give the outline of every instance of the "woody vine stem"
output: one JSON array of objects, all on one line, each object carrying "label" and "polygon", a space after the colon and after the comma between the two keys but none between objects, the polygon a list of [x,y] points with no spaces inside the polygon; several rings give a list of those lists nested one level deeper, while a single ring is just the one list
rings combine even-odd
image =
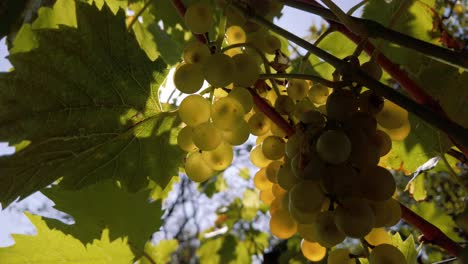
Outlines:
[{"label": "woody vine stem", "polygon": [[[329,63],[341,72],[345,72],[355,81],[411,112],[430,124],[447,133],[461,148],[466,155],[468,147],[467,129],[448,119],[440,105],[420,87],[403,71],[382,54],[378,54],[377,61],[408,93],[415,101],[401,94],[389,87],[375,80],[359,69],[319,48],[299,37],[250,12],[234,2],[232,6],[240,11],[250,20],[269,28],[270,30],[295,43]],[[460,256],[463,248],[457,243],[449,238],[439,229],[400,203],[403,219],[410,224],[422,231],[422,240],[439,246],[455,256]],[[456,58],[451,57],[456,53],[435,46],[398,33],[399,44],[411,48],[417,48],[423,53],[447,62],[466,68],[467,59],[460,61]],[[283,2],[307,11],[317,8],[315,13],[324,17],[333,27],[356,43],[362,43],[361,37],[353,33],[334,16],[333,12],[321,6],[313,0],[308,2],[288,0],[283,0]],[[294,128],[278,113],[256,93],[255,89],[249,89],[256,105],[263,112],[279,127],[285,131],[288,136],[295,133]],[[185,12],[185,7],[181,0],[172,0],[173,5],[182,18]],[[375,48],[368,41],[363,48],[368,54],[372,54]],[[206,39],[200,35],[195,35],[198,40],[205,43]],[[263,78],[274,78],[274,74],[263,75]],[[379,25],[379,28],[390,32],[391,30]],[[378,34],[370,29],[367,34]],[[277,75],[278,78],[284,78],[284,75]],[[361,23],[353,18],[355,23]],[[386,39],[392,41],[394,39]]]}]

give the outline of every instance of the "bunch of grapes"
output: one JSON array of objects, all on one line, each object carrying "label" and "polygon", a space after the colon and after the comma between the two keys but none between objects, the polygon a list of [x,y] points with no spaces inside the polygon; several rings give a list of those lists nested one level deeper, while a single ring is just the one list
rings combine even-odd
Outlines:
[{"label": "bunch of grapes", "polygon": [[[278,55],[281,45],[280,40],[260,26],[247,21],[234,9],[225,6],[228,27],[225,34],[226,45],[237,45],[231,49],[221,49],[197,42],[189,43],[183,52],[183,63],[178,66],[174,75],[174,82],[177,89],[189,95],[180,103],[178,114],[185,125],[178,134],[178,145],[188,152],[184,166],[187,176],[194,181],[203,182],[230,165],[233,159],[233,146],[243,144],[251,134],[257,136],[256,146],[251,150],[250,157],[253,164],[261,169],[254,175],[254,184],[260,191],[260,199],[270,206],[270,227],[272,234],[281,239],[286,239],[296,234],[303,237],[301,248],[305,257],[312,261],[318,261],[325,257],[327,249],[339,244],[347,237],[365,239],[373,248],[368,257],[370,264],[389,263],[406,263],[403,254],[379,234],[386,233],[383,228],[395,225],[401,217],[400,204],[392,198],[396,188],[395,180],[389,171],[378,165],[381,158],[391,150],[392,140],[401,140],[408,135],[410,128],[407,111],[367,90],[362,92],[356,87],[331,88],[304,79],[259,80],[262,61],[260,52]],[[185,17],[186,26],[195,33],[207,33],[213,25],[210,7],[202,2],[188,7]],[[264,113],[264,109],[255,104],[251,93],[255,93],[295,130],[294,134],[288,135]],[[260,1],[239,1],[269,18],[281,9],[277,1],[264,0]],[[354,258],[348,249],[337,249],[329,252],[328,263],[354,263]],[[371,60],[360,67],[374,78],[379,79],[382,73],[377,64]],[[210,99],[197,93],[206,81],[209,85]],[[247,48],[241,48],[242,44],[246,44]]]}]

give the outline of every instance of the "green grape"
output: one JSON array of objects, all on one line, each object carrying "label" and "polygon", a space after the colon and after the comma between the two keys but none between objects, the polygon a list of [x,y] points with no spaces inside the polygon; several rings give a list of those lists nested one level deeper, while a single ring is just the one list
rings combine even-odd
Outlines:
[{"label": "green grape", "polygon": [[308,125],[308,127],[311,127],[320,128],[325,126],[326,122],[325,118],[323,114],[315,110],[313,110],[309,111],[303,112],[298,115],[298,119],[303,123]]},{"label": "green grape", "polygon": [[405,257],[401,251],[396,247],[392,245],[388,244],[381,244],[372,249],[368,258],[369,260],[369,264],[406,264],[407,262]]},{"label": "green grape", "polygon": [[261,136],[266,134],[270,129],[271,125],[271,121],[266,115],[261,112],[257,112],[249,118],[248,123],[250,130],[251,134],[258,136]]},{"label": "green grape", "polygon": [[360,196],[360,182],[356,180],[357,176],[357,173],[353,167],[347,164],[344,164],[336,166],[328,166],[321,178],[321,183],[324,190],[329,194],[342,198],[344,198],[356,196]]},{"label": "green grape", "polygon": [[376,116],[377,122],[383,127],[389,129],[394,129],[402,127],[406,123],[408,122],[408,112],[404,109],[390,101],[386,100],[385,99],[383,108]]},{"label": "green grape", "polygon": [[187,152],[191,152],[196,150],[197,148],[194,143],[192,137],[192,128],[188,126],[186,126],[180,130],[177,137],[177,142],[179,147],[183,150]]},{"label": "green grape", "polygon": [[377,130],[374,137],[376,144],[379,150],[380,157],[382,157],[389,153],[391,151],[392,145],[392,141],[389,135],[383,131],[381,130]]},{"label": "green grape", "polygon": [[348,90],[340,89],[335,89],[333,93],[328,96],[326,104],[326,111],[329,118],[336,119],[341,121],[345,120],[358,110],[358,103],[352,91]]},{"label": "green grape", "polygon": [[249,127],[246,121],[242,120],[233,128],[233,129],[228,131],[226,130],[222,131],[222,134],[223,140],[230,144],[235,146],[240,145],[247,141],[249,137],[250,133]]},{"label": "green grape", "polygon": [[183,58],[185,62],[185,63],[196,64],[201,64],[205,62],[207,58],[211,56],[211,54],[210,50],[208,46],[200,42],[196,41],[191,41],[184,49],[183,54]]},{"label": "green grape", "polygon": [[307,95],[309,99],[310,99],[312,103],[319,105],[325,104],[330,93],[329,88],[321,84],[315,84],[310,88]]},{"label": "green grape", "polygon": [[243,87],[235,87],[230,91],[228,96],[233,98],[237,100],[243,106],[245,114],[246,113],[248,113],[253,108],[254,104],[252,95],[249,91],[249,90]]},{"label": "green grape", "polygon": [[234,25],[243,26],[247,21],[247,20],[243,14],[231,6],[227,6],[226,8],[225,6],[225,13],[228,25]]},{"label": "green grape", "polygon": [[276,100],[274,104],[274,107],[275,109],[279,114],[286,115],[290,113],[294,110],[294,101],[289,96],[285,95],[280,95]]},{"label": "green grape", "polygon": [[390,234],[383,228],[373,228],[371,232],[365,236],[366,241],[370,244],[376,246],[378,245],[387,243],[388,244],[392,242],[392,239]]},{"label": "green grape", "polygon": [[205,78],[209,84],[215,87],[223,87],[227,86],[233,82],[235,75],[236,68],[234,60],[226,54],[218,53],[208,57],[203,65],[203,73]]},{"label": "green grape", "polygon": [[293,113],[294,116],[299,119],[300,115],[305,112],[311,111],[318,110],[310,101],[309,99],[303,99],[295,104],[295,107]]},{"label": "green grape", "polygon": [[318,213],[315,220],[314,230],[316,235],[317,242],[324,246],[329,248],[334,246],[337,244],[342,242],[347,236],[340,230],[338,228],[335,223],[334,218],[334,212],[330,211],[324,211]]},{"label": "green grape", "polygon": [[174,78],[173,79],[175,87],[180,91],[187,94],[192,94],[198,91],[202,86],[204,82],[204,79],[202,71],[201,66],[197,64],[181,64],[176,70],[174,74]]},{"label": "green grape", "polygon": [[318,183],[311,181],[302,181],[294,185],[291,189],[289,193],[290,201],[290,208],[293,207],[304,212],[318,213],[320,210],[325,199],[325,196]]},{"label": "green grape", "polygon": [[284,189],[288,191],[291,190],[292,187],[299,182],[299,179],[295,177],[295,176],[292,171],[290,165],[287,163],[283,164],[278,170],[276,177],[276,182]]},{"label": "green grape", "polygon": [[220,145],[222,141],[222,135],[220,130],[215,127],[212,123],[207,122],[199,125],[193,128],[193,141],[196,146],[200,149],[204,151],[208,151],[216,149]]},{"label": "green grape", "polygon": [[203,160],[202,155],[199,151],[195,151],[195,152],[189,154],[185,161],[185,163],[184,168],[187,175],[192,181],[197,182],[201,182],[205,181],[211,177],[215,174],[215,171],[207,165],[205,161]]},{"label": "green grape", "polygon": [[241,53],[243,54],[238,54],[232,57],[234,61],[236,70],[234,77],[234,82],[236,85],[248,87],[252,86],[258,78],[260,74],[260,69],[258,65],[255,57],[251,55],[246,53]]},{"label": "green grape", "polygon": [[235,25],[228,27],[226,31],[226,40],[229,45],[232,45],[240,43],[245,43],[246,41],[246,34],[243,28],[239,26]]},{"label": "green grape", "polygon": [[260,200],[267,205],[270,205],[275,198],[274,194],[273,193],[271,188],[263,190],[260,191]]},{"label": "green grape", "polygon": [[381,79],[383,73],[381,68],[378,63],[374,60],[370,60],[370,61],[364,63],[360,66],[361,70],[365,72],[374,79],[376,80],[380,80],[380,77]]},{"label": "green grape", "polygon": [[303,166],[304,158],[302,154],[300,153],[298,153],[291,159],[290,160],[291,171],[293,172],[293,175],[299,179],[303,179]]},{"label": "green grape", "polygon": [[186,11],[184,17],[185,23],[188,28],[193,32],[198,34],[202,34],[209,31],[213,25],[214,21],[213,16],[212,17],[213,12],[208,4],[200,2],[201,3],[195,3],[189,6]]},{"label": "green grape", "polygon": [[369,137],[361,128],[354,126],[346,132],[351,142],[351,146],[350,162],[356,167],[360,169],[371,166],[374,166],[378,164],[380,157],[380,152],[379,148],[375,145],[369,142]]},{"label": "green grape", "polygon": [[208,121],[211,115],[211,105],[209,101],[199,95],[190,95],[183,99],[179,107],[178,114],[182,121],[189,126],[193,127]]},{"label": "green grape", "polygon": [[330,251],[327,260],[327,264],[356,264],[355,259],[350,256],[350,252],[349,249],[345,248],[340,248],[336,249],[332,250],[334,251]]},{"label": "green grape", "polygon": [[224,170],[230,166],[233,160],[233,151],[232,146],[229,145],[225,143],[221,143],[220,145],[213,150],[209,151],[203,151],[202,153],[202,157],[205,161],[208,166],[215,170]]},{"label": "green grape", "polygon": [[273,186],[271,187],[273,194],[276,198],[281,198],[287,194],[287,191],[280,186],[278,185],[280,184],[273,184]]},{"label": "green grape", "polygon": [[397,224],[401,218],[401,213],[402,215],[401,208],[399,202],[392,198],[385,201],[375,202],[370,202],[369,204],[374,212],[375,218],[375,223],[374,227],[389,227],[393,226]]},{"label": "green grape", "polygon": [[274,214],[271,217],[269,225],[270,225],[270,230],[273,235],[281,239],[286,239],[292,237],[297,231],[297,224],[294,220],[289,214],[288,211],[280,208],[281,209],[276,210]]},{"label": "green grape", "polygon": [[273,35],[267,34],[265,37],[264,43],[265,45],[263,51],[270,54],[275,54],[276,51],[281,49],[281,42],[279,38]]},{"label": "green grape", "polygon": [[270,160],[264,156],[261,146],[262,145],[257,145],[251,150],[250,155],[250,159],[253,165],[260,168],[266,166],[272,161]]},{"label": "green grape", "polygon": [[358,128],[362,130],[366,135],[367,136],[372,136],[375,134],[377,127],[377,122],[374,117],[370,114],[366,112],[355,112],[350,118],[350,119],[345,122],[345,126],[349,127],[351,129]]},{"label": "green grape", "polygon": [[360,171],[360,186],[363,197],[369,200],[374,201],[382,201],[387,200],[391,198],[396,189],[396,183],[391,173],[387,169],[377,166],[373,166],[371,167],[367,167]]},{"label": "green grape", "polygon": [[302,175],[304,180],[311,180],[316,181],[321,180],[324,175],[326,174],[327,170],[327,168],[324,162],[319,158],[317,154],[313,154],[308,160],[307,163],[304,167]]},{"label": "green grape", "polygon": [[274,184],[270,181],[268,179],[266,175],[266,168],[260,168],[262,169],[258,170],[254,176],[253,182],[255,187],[260,190],[264,190],[271,189],[273,185]]},{"label": "green grape", "polygon": [[284,163],[283,161],[274,161],[270,163],[269,163],[267,167],[266,168],[266,175],[269,180],[273,183],[277,183],[277,179],[276,177],[278,172],[280,168]]},{"label": "green grape", "polygon": [[374,116],[379,112],[381,111],[384,105],[384,99],[381,97],[377,95],[372,91],[371,90],[367,90],[365,91],[359,95],[358,102],[360,111],[366,112]]},{"label": "green grape", "polygon": [[298,227],[297,230],[298,234],[306,240],[310,242],[317,242],[317,235],[315,229],[315,223],[311,224],[304,224],[298,223]]},{"label": "green grape", "polygon": [[296,133],[289,137],[287,142],[286,143],[286,155],[291,158],[292,158],[299,152],[301,147],[301,143],[302,139],[301,138],[302,136],[298,133],[296,131]]},{"label": "green grape", "polygon": [[285,142],[280,138],[276,136],[267,136],[262,143],[262,150],[265,157],[271,160],[276,160],[282,158],[285,154]]},{"label": "green grape", "polygon": [[293,80],[289,80],[287,87],[287,93],[290,98],[295,101],[299,101],[306,97],[308,93],[309,89],[309,85],[306,80],[298,79],[291,79]]},{"label": "green grape", "polygon": [[243,119],[244,114],[245,114],[243,106],[235,98],[227,96],[229,97],[223,97],[219,99],[213,104],[211,113],[211,117],[214,125],[218,128],[222,130],[233,130]]},{"label": "green grape", "polygon": [[334,216],[335,223],[339,230],[345,234],[350,237],[357,238],[362,238],[370,232],[374,226],[375,222],[375,217],[373,211],[367,202],[363,199],[346,199],[339,204],[335,210],[335,218]]},{"label": "green grape", "polygon": [[316,262],[317,262],[323,259],[326,255],[327,249],[319,244],[319,243],[314,242],[310,242],[304,239],[301,242],[301,251],[306,258],[311,261]]},{"label": "green grape", "polygon": [[[285,138],[287,135],[285,131],[280,127],[273,122],[271,122],[271,124],[270,131],[272,135],[277,136],[281,138]],[[287,119],[286,117],[285,119]]]},{"label": "green grape", "polygon": [[320,135],[317,141],[316,146],[316,150],[319,156],[326,162],[333,164],[339,164],[345,162],[349,158],[351,151],[351,143],[348,137],[344,132],[336,130],[328,130]]}]

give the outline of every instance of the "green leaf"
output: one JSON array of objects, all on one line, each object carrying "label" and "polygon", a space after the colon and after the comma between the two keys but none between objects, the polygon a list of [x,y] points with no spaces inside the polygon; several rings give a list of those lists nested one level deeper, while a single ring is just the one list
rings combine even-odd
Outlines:
[{"label": "green leaf", "polygon": [[38,17],[32,25],[32,29],[50,29],[54,28],[58,29],[60,25],[65,25],[71,27],[77,27],[75,4],[75,1],[63,0],[59,0],[55,3],[53,8],[47,7],[41,7],[38,11]]},{"label": "green leaf", "polygon": [[213,264],[221,263],[232,264],[242,264],[251,262],[251,257],[248,252],[245,242],[237,240],[238,238],[230,234],[226,235],[203,241],[201,247],[197,250],[197,254],[200,258],[200,263]]},{"label": "green leaf", "polygon": [[76,191],[63,190],[60,186],[55,186],[50,189],[44,189],[42,192],[55,203],[55,209],[62,211],[71,215],[75,219],[75,224],[71,225],[67,225],[54,219],[45,219],[49,227],[57,229],[78,239],[84,244],[90,243],[93,240],[99,238],[102,230],[108,228],[110,233],[109,235],[111,240],[119,238],[128,237],[128,241],[137,256],[143,252],[145,243],[152,234],[158,230],[161,224],[161,219],[162,213],[160,201],[149,203],[149,190],[144,190],[134,193],[129,193],[116,185],[113,181],[106,180]]},{"label": "green leaf", "polygon": [[16,242],[13,246],[5,248],[0,248],[0,258],[2,264],[20,264],[29,263],[33,264],[46,263],[50,264],[73,263],[78,263],[97,264],[108,263],[125,264],[132,263],[134,256],[131,251],[126,239],[117,239],[112,241],[109,238],[109,230],[105,229],[99,237],[99,240],[94,240],[91,244],[85,245],[78,240],[57,230],[49,229],[41,217],[27,214],[28,217],[35,226],[37,230],[37,235],[13,235]]},{"label": "green leaf", "polygon": [[421,202],[411,206],[411,209],[420,216],[429,222],[437,227],[445,234],[450,238],[456,241],[461,240],[459,236],[455,231],[456,224],[451,216],[448,215],[438,208],[435,203],[427,202]]},{"label": "green leaf", "polygon": [[412,235],[410,235],[407,239],[403,241],[399,233],[397,232],[391,237],[392,243],[392,245],[396,247],[402,252],[406,259],[406,263],[409,264],[416,264],[417,262],[417,257],[418,253],[416,250],[415,246],[415,242]]},{"label": "green leaf", "polygon": [[[160,60],[151,62],[140,48],[133,35],[127,33],[125,26],[125,15],[122,9],[115,17],[106,6],[100,12],[94,7],[84,3],[76,2],[78,29],[62,26],[57,30],[31,30],[37,40],[38,48],[25,52],[11,54],[10,59],[15,68],[14,72],[0,74],[0,140],[22,147],[14,155],[0,158],[0,200],[5,206],[18,197],[23,197],[50,184],[63,176],[61,186],[68,188],[79,188],[110,178],[120,180],[123,186],[133,192],[147,186],[149,179],[164,188],[173,175],[177,175],[177,169],[182,159],[182,152],[175,144],[173,127],[178,125],[175,113],[161,113],[158,95],[159,87],[167,73],[167,65]],[[16,39],[20,43],[29,39]]]},{"label": "green leaf", "polygon": [[242,200],[241,215],[242,219],[243,219],[247,221],[252,221],[255,217],[257,215],[258,209],[260,205],[259,195],[255,190],[247,189],[246,189],[243,194]]},{"label": "green leaf", "polygon": [[[145,251],[150,258],[157,264],[162,264],[171,263],[171,256],[174,251],[176,251],[179,245],[178,241],[174,239],[169,240],[163,240],[159,241],[159,243],[155,245],[151,243],[147,243],[145,246]],[[142,257],[139,264],[153,264],[153,262],[149,261],[147,257]]]},{"label": "green leaf", "polygon": [[427,192],[425,186],[425,178],[426,174],[425,173],[421,173],[421,174],[414,176],[408,183],[405,189],[405,191],[409,191],[409,192],[412,196],[414,200],[419,201],[425,200],[427,196]]}]

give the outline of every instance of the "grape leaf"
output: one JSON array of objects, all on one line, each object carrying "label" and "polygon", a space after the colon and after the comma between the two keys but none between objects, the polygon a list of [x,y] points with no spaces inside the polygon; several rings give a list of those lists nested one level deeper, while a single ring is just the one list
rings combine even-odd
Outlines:
[{"label": "grape leaf", "polygon": [[417,257],[418,253],[416,250],[415,246],[415,242],[412,235],[410,235],[407,239],[403,241],[399,233],[397,232],[391,237],[392,243],[392,245],[396,247],[402,252],[406,259],[406,263],[409,264],[416,264],[417,262]]},{"label": "grape leaf", "polygon": [[89,243],[95,239],[99,238],[102,230],[109,228],[109,236],[111,240],[124,237],[128,237],[128,242],[136,254],[143,252],[145,243],[152,234],[158,230],[161,223],[162,210],[160,200],[149,204],[149,190],[144,190],[134,193],[129,193],[119,187],[112,181],[107,180],[78,190],[64,190],[58,186],[49,189],[45,189],[41,192],[55,202],[55,209],[62,211],[71,215],[75,219],[75,224],[71,225],[67,225],[54,219],[46,219],[48,226],[57,229],[78,239],[84,244]]},{"label": "grape leaf", "polygon": [[38,11],[38,17],[33,23],[31,28],[36,29],[54,28],[58,29],[60,25],[66,25],[72,27],[77,27],[76,17],[75,2],[66,0],[59,0],[55,3],[53,8],[49,7],[41,7]]},{"label": "grape leaf", "polygon": [[171,254],[176,251],[179,245],[178,241],[174,239],[169,240],[161,240],[155,245],[151,243],[147,243],[145,246],[145,251],[150,258],[155,262],[149,261],[147,257],[142,257],[139,264],[154,264],[154,262],[158,264],[162,264],[171,263]]},{"label": "grape leaf", "polygon": [[[178,124],[175,114],[161,112],[157,91],[167,72],[167,65],[159,59],[152,63],[140,48],[133,35],[127,33],[125,26],[125,15],[123,9],[115,15],[105,6],[100,11],[86,3],[76,2],[78,28],[60,26],[59,30],[30,30],[31,36],[37,40],[38,48],[11,54],[9,58],[15,68],[13,72],[0,74],[0,140],[19,147],[14,155],[0,158],[0,200],[5,206],[18,197],[23,197],[46,186],[63,176],[61,186],[68,188],[79,188],[109,178],[120,180],[125,188],[135,191],[147,186],[149,178],[162,187],[166,186],[172,176],[177,174],[177,168],[182,158],[182,151],[175,145],[172,128]],[[17,39],[17,44],[29,40]]]},{"label": "grape leaf", "polygon": [[16,242],[13,246],[5,248],[0,248],[0,258],[2,264],[17,264],[32,263],[30,264],[48,263],[52,264],[59,263],[82,263],[93,264],[108,263],[125,264],[132,263],[134,256],[131,251],[126,239],[118,239],[111,241],[108,229],[104,230],[97,240],[92,241],[92,243],[85,246],[78,240],[57,230],[49,229],[44,221],[38,216],[27,214],[28,217],[35,226],[37,230],[37,235],[13,235]]},{"label": "grape leaf", "polygon": [[197,250],[197,254],[200,258],[200,262],[210,264],[221,263],[232,264],[237,263],[241,264],[246,263],[250,263],[251,261],[246,245],[244,242],[238,240],[238,238],[230,234],[223,236],[221,236],[203,241],[201,247]]}]

